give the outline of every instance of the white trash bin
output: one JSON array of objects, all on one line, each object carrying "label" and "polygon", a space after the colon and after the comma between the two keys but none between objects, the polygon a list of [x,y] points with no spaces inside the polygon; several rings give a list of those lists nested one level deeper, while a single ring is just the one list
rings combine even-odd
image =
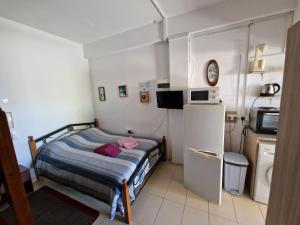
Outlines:
[{"label": "white trash bin", "polygon": [[236,153],[230,152],[225,152],[224,155],[224,179],[223,181],[224,185],[224,189],[232,194],[237,195],[242,195],[244,191],[245,180],[247,171],[247,166],[248,168],[249,163],[247,159],[244,155]]}]

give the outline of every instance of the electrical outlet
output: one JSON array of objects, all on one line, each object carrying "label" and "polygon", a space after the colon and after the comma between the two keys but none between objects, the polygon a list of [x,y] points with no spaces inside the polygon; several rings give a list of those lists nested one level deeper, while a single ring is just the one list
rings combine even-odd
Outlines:
[{"label": "electrical outlet", "polygon": [[134,134],[134,132],[130,129],[128,129],[127,132],[129,134]]},{"label": "electrical outlet", "polygon": [[238,115],[236,111],[226,111],[225,116],[226,123],[227,122],[236,122],[238,118]]}]

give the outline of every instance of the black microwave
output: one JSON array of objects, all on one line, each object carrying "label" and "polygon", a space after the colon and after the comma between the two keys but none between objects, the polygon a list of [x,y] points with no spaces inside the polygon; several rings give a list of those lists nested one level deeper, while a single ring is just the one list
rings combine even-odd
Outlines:
[{"label": "black microwave", "polygon": [[260,108],[251,108],[249,118],[250,119],[249,124],[250,128],[256,132],[257,133],[273,134],[277,134],[278,127],[279,123],[279,109],[277,108],[262,107]]}]

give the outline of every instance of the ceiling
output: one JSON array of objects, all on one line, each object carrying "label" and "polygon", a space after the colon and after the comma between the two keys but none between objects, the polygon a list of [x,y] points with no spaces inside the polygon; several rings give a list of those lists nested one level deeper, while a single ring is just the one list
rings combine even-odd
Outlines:
[{"label": "ceiling", "polygon": [[167,17],[172,17],[177,15],[186,13],[197,9],[202,8],[215,4],[225,1],[223,0],[156,0],[160,5]]},{"label": "ceiling", "polygon": [[[87,43],[109,36],[152,23],[154,21],[161,20],[161,17],[153,6],[150,0],[24,0],[0,0],[0,16],[62,37],[80,43]],[[156,0],[166,15],[170,17],[220,2],[225,0]]]}]

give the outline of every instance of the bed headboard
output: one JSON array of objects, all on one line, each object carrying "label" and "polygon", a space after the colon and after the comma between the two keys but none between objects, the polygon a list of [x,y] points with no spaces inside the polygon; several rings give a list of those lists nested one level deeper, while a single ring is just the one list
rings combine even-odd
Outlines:
[{"label": "bed headboard", "polygon": [[33,135],[28,137],[28,142],[32,157],[33,161],[34,161],[38,152],[37,151],[37,143],[39,142],[43,142],[45,143],[47,139],[52,137],[54,135],[58,134],[62,132],[66,132],[64,134],[74,131],[74,128],[77,127],[85,126],[94,127],[99,127],[99,124],[98,119],[95,119],[94,122],[80,123],[74,124],[70,124],[53,131],[46,134],[38,138],[34,139]]}]

